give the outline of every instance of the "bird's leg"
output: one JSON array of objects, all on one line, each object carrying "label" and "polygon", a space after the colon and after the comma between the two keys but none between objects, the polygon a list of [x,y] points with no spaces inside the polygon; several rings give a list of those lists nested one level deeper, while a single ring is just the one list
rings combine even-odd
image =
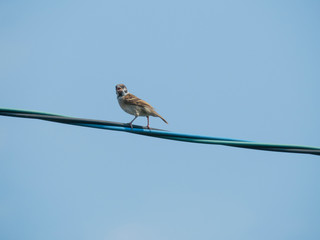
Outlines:
[{"label": "bird's leg", "polygon": [[150,129],[149,122],[149,116],[147,116],[147,128]]},{"label": "bird's leg", "polygon": [[135,117],[129,124],[131,128],[132,130],[133,128],[132,124],[133,122],[138,116],[135,116]]}]

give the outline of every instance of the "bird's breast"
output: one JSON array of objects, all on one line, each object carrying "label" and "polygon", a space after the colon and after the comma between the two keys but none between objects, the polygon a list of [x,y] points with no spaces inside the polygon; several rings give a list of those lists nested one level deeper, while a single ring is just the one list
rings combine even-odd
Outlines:
[{"label": "bird's breast", "polygon": [[122,97],[119,97],[118,100],[120,106],[123,110],[129,114],[137,116],[139,115],[138,112],[138,110],[136,106],[132,105],[126,104]]}]

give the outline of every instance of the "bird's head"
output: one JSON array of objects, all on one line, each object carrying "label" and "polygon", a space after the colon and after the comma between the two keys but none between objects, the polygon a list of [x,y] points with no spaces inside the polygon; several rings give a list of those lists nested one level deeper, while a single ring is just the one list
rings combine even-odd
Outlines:
[{"label": "bird's head", "polygon": [[121,97],[127,94],[128,92],[128,91],[125,85],[123,84],[117,84],[115,88],[116,90],[117,97]]}]

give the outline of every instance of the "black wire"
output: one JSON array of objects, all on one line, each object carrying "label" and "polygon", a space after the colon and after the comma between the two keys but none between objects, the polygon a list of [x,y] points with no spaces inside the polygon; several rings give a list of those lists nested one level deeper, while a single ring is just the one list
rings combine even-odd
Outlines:
[{"label": "black wire", "polygon": [[149,129],[145,127],[137,125],[134,125],[132,130],[128,124],[123,123],[108,121],[78,118],[62,116],[48,113],[35,112],[31,111],[10,109],[0,109],[0,115],[13,117],[28,118],[38,119],[48,121],[66,124],[96,128],[120,131],[123,131],[135,134],[172,140],[195,143],[210,144],[216,144],[234,147],[251,149],[269,151],[285,152],[320,155],[320,148],[315,147],[292,145],[268,144],[259,143],[248,141],[224,138],[220,138],[204,136],[185,134],[176,133],[154,128]]}]

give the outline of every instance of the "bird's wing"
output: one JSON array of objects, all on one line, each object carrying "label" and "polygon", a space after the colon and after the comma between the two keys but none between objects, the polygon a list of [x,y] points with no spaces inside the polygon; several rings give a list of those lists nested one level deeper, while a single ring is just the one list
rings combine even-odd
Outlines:
[{"label": "bird's wing", "polygon": [[153,109],[153,107],[149,104],[143,100],[130,93],[126,94],[123,98],[123,100],[126,104],[139,106],[143,107],[147,107]]}]

